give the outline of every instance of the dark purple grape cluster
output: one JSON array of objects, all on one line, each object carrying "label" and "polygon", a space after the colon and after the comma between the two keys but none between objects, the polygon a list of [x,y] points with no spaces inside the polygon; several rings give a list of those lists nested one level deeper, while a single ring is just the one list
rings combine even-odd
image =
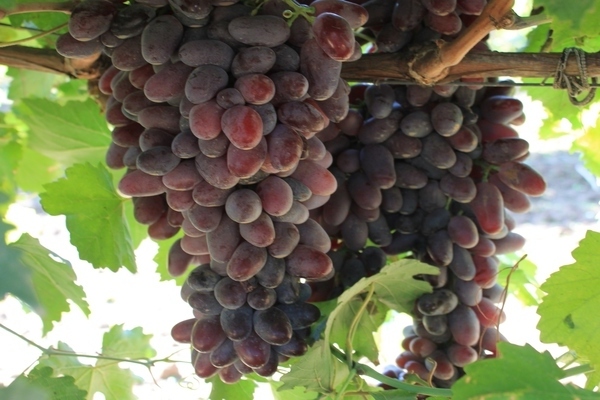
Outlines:
[{"label": "dark purple grape cluster", "polygon": [[246,3],[227,0],[139,0],[127,6],[106,0],[87,0],[74,7],[67,32],[57,40],[57,52],[69,58],[97,57],[101,52],[112,63],[99,80],[99,91],[109,96],[106,106],[106,120],[114,127],[106,161],[111,169],[127,169],[118,186],[120,193],[133,198],[135,219],[148,227],[149,237],[158,240],[172,238],[182,230],[183,236],[172,245],[167,268],[173,276],[183,275],[190,266],[194,267],[182,289],[182,297],[193,309],[194,317],[173,326],[172,336],[179,342],[191,343],[196,374],[204,378],[217,374],[224,382],[233,383],[249,372],[272,376],[281,360],[306,353],[308,329],[320,316],[318,308],[306,301],[311,295],[310,285],[300,282],[326,279],[333,275],[329,237],[323,228],[308,215],[310,210],[322,206],[336,189],[336,179],[327,169],[333,159],[316,133],[347,116],[349,86],[340,76],[342,62],[354,60],[362,55],[353,30],[368,20],[364,7],[341,0],[318,0],[311,22],[298,14],[301,5],[272,0],[254,8]]},{"label": "dark purple grape cluster", "polygon": [[[530,208],[528,196],[539,196],[545,191],[545,182],[539,174],[522,162],[528,156],[528,145],[511,126],[523,123],[523,109],[520,101],[511,97],[510,89],[503,87],[476,89],[465,87],[436,86],[429,88],[414,86],[382,86],[353,86],[351,95],[360,106],[352,107],[345,119],[317,134],[334,159],[330,170],[338,181],[338,187],[326,204],[310,213],[342,247],[329,253],[336,271],[335,278],[325,282],[311,283],[313,294],[310,300],[325,300],[336,296],[361,278],[374,274],[385,264],[386,256],[410,252],[414,258],[439,268],[439,275],[421,277],[433,285],[434,291],[417,299],[413,312],[414,326],[405,331],[404,352],[398,359],[398,366],[427,379],[432,372],[436,385],[448,386],[461,375],[463,366],[495,352],[497,336],[496,326],[504,317],[497,305],[502,297],[502,288],[496,281],[499,263],[497,256],[519,250],[524,245],[524,238],[513,231],[515,224],[507,210],[520,213]],[[369,241],[379,247],[368,246]]]}]

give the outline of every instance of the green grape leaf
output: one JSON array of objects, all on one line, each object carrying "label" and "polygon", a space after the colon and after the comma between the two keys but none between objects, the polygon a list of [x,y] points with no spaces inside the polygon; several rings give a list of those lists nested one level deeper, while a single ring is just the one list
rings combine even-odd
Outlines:
[{"label": "green grape leaf", "polygon": [[40,302],[33,286],[31,269],[24,267],[21,262],[22,252],[11,245],[7,245],[5,239],[6,233],[14,228],[14,226],[7,224],[0,220],[0,275],[3,277],[0,280],[0,297],[3,298],[9,293],[17,297],[30,306],[36,313],[41,314],[45,313],[43,305]]},{"label": "green grape leaf", "polygon": [[[391,390],[387,390],[375,392],[371,393],[371,396],[376,400],[415,400],[415,393],[410,393],[402,390],[396,389]],[[429,396],[428,399],[432,399]]]},{"label": "green grape leaf", "polygon": [[[30,305],[35,312],[41,317],[43,324],[43,334],[48,333],[52,328],[54,321],[60,321],[63,312],[68,312],[70,308],[69,300],[78,306],[87,315],[91,314],[85,297],[85,293],[81,287],[75,283],[76,276],[68,261],[64,260],[39,244],[38,240],[24,233],[17,241],[6,246],[3,240],[0,244],[0,274],[2,278],[0,282],[0,296],[10,293]],[[1,228],[0,233],[4,233],[7,229]],[[6,227],[10,226],[2,224]]]},{"label": "green grape leaf", "polygon": [[277,390],[282,391],[299,386],[303,387],[307,391],[311,391],[328,394],[334,391],[336,387],[346,379],[350,372],[348,366],[344,363],[340,362],[336,357],[332,355],[327,343],[323,341],[319,341],[312,346],[307,353],[291,366],[291,370],[281,378],[283,385]]},{"label": "green grape leaf", "polygon": [[358,297],[354,297],[343,303],[333,315],[333,322],[329,339],[332,343],[336,343],[341,346],[345,346],[347,337],[351,326],[355,323],[356,329],[353,338],[353,348],[356,352],[357,357],[366,357],[372,362],[378,364],[379,351],[373,335],[384,321],[386,316],[387,309],[378,302],[370,302],[360,316],[355,322],[355,319],[364,302]]},{"label": "green grape leaf", "polygon": [[582,47],[587,51],[597,51],[597,48],[589,48],[590,44],[586,42],[595,39],[600,36],[600,29],[597,23],[597,17],[600,13],[600,4],[595,0],[579,0],[575,3],[567,2],[563,0],[536,0],[534,6],[543,6],[545,15],[553,19],[548,28],[553,29],[554,46],[558,47],[557,51],[561,51],[565,47],[570,46],[572,42],[577,43],[578,47]]},{"label": "green grape leaf", "polygon": [[[369,291],[372,285],[373,297],[386,306],[398,312],[408,313],[412,310],[414,301],[422,294],[432,292],[431,285],[424,281],[414,279],[415,275],[423,274],[438,275],[439,269],[430,265],[414,260],[403,259],[385,266],[379,273],[367,278],[363,278],[354,285],[343,292],[338,299],[336,308],[330,313],[325,330],[325,341],[329,343],[335,321],[339,315],[346,313],[346,309],[352,300],[361,294]],[[385,318],[385,312],[383,312],[382,318]]]},{"label": "green grape leaf", "polygon": [[[413,307],[414,300],[424,293],[431,292],[431,285],[421,280],[415,280],[414,276],[420,274],[429,274],[433,275],[439,273],[438,268],[413,260],[400,260],[384,267],[379,273],[367,278],[363,278],[350,288],[346,290],[339,296],[336,306],[330,313],[325,326],[324,340],[328,343],[337,343],[344,347],[353,324],[355,331],[352,340],[353,349],[357,351],[359,356],[367,356],[372,362],[377,363],[378,357],[378,349],[373,334],[384,321],[387,310],[386,307],[399,312],[410,312]],[[370,290],[373,294],[372,298],[377,300],[366,305],[356,324],[355,319],[364,302],[362,295]]]},{"label": "green grape leaf", "polygon": [[173,281],[179,286],[183,285],[190,271],[189,270],[185,273],[177,277],[171,276],[168,271],[168,257],[169,251],[173,243],[179,239],[184,235],[180,231],[180,233],[170,239],[158,241],[156,242],[158,246],[158,251],[153,260],[157,264],[157,268],[156,270],[160,277],[160,281]]},{"label": "green grape leaf", "polygon": [[57,86],[58,95],[57,93],[58,101],[62,103],[69,101],[85,101],[89,99],[88,84],[86,80],[80,79],[72,79]]},{"label": "green grape leaf", "polygon": [[[31,12],[25,13],[11,15],[9,18],[12,26],[29,26],[33,25],[43,31],[49,30],[67,22],[68,20],[68,15],[64,13],[52,12]],[[3,8],[9,9],[17,5],[28,3],[40,3],[53,2],[53,0],[2,0]]]},{"label": "green grape leaf", "polygon": [[94,164],[104,161],[107,148],[111,141],[111,135],[103,116],[97,104],[91,98],[84,102],[68,102],[64,105],[45,99],[23,99],[15,108],[18,115],[30,128],[29,137],[29,146],[34,150],[66,165],[88,162]]},{"label": "green grape leaf", "polygon": [[499,353],[499,358],[481,360],[464,367],[466,374],[452,386],[453,400],[477,400],[481,399],[494,400],[512,399],[517,400],[565,400],[570,399],[574,400],[583,398],[596,399],[600,398],[600,394],[575,389],[562,385],[558,380],[564,377],[563,371],[557,366],[555,361],[548,352],[540,353],[529,345],[519,346],[502,342],[498,343]]},{"label": "green grape leaf", "polygon": [[282,385],[282,383],[277,381],[272,380],[268,383],[270,383],[272,391],[273,397],[276,400],[315,400],[320,398],[320,394],[316,392],[306,391],[302,386],[297,386],[292,389],[288,389],[281,391],[278,390]]},{"label": "green grape leaf", "polygon": [[[569,99],[566,91],[560,90],[555,90],[550,87],[527,87],[526,91],[533,99],[542,101],[544,109],[548,115],[540,129],[539,134],[540,138],[545,139],[552,139],[572,132],[572,129],[582,129],[581,112],[580,108],[572,104]],[[564,118],[568,119],[572,126],[566,130],[560,126],[560,122]],[[532,79],[524,79],[525,82],[532,82]]]},{"label": "green grape leaf", "polygon": [[251,380],[241,380],[233,384],[229,384],[223,383],[219,377],[217,376],[205,381],[212,383],[211,392],[209,398],[212,400],[229,400],[233,399],[238,400],[254,400],[254,391],[257,386],[255,382]]},{"label": "green grape leaf", "polygon": [[156,355],[156,351],[151,347],[150,342],[152,335],[145,335],[141,327],[137,327],[130,330],[124,330],[122,325],[114,325],[103,337],[102,350],[102,354],[106,356],[130,359],[150,359]]},{"label": "green grape leaf", "polygon": [[[1,214],[4,214],[9,203],[14,201],[17,190],[14,173],[17,170],[23,154],[23,148],[20,144],[13,140],[4,142],[3,139],[0,143],[0,192],[4,193],[5,197],[4,201],[0,201],[0,206]],[[3,202],[6,207],[2,207]]]},{"label": "green grape leaf", "polygon": [[126,221],[132,240],[132,248],[137,249],[138,247],[144,239],[148,238],[148,226],[141,224],[135,220],[134,215],[134,210],[133,203],[130,199],[126,199],[123,204],[124,206],[124,214]]},{"label": "green grape leaf", "polygon": [[32,386],[42,388],[50,394],[49,400],[85,400],[87,393],[83,390],[79,389],[75,384],[72,376],[53,377],[53,369],[49,367],[36,367],[30,372],[26,378],[31,384]]},{"label": "green grape leaf", "polygon": [[[132,386],[140,380],[129,370],[119,367],[119,361],[110,359],[98,359],[94,365],[81,364],[76,357],[52,356],[42,356],[39,365],[53,367],[55,375],[69,375],[75,378],[75,384],[81,389],[87,391],[86,400],[93,400],[96,392],[102,393],[107,400],[134,400],[138,398],[132,393]],[[119,359],[147,359],[154,356],[155,352],[149,343],[152,335],[145,335],[140,327],[129,330],[124,330],[122,325],[115,325],[108,332],[104,334],[101,355],[107,357],[111,357]],[[72,352],[68,345],[59,342],[57,349],[67,352]]]},{"label": "green grape leaf", "polygon": [[8,94],[8,98],[14,101],[18,101],[22,99],[35,97],[42,98],[46,98],[51,94],[51,90],[54,86],[61,78],[59,75],[23,69],[13,68],[9,68],[6,75],[12,78],[9,88]]},{"label": "green grape leaf", "polygon": [[40,400],[52,400],[51,396],[48,390],[33,384],[23,376],[19,376],[7,387],[0,387],[0,400],[27,400],[31,399]]},{"label": "green grape leaf", "polygon": [[583,161],[587,169],[595,175],[600,177],[600,155],[597,150],[600,148],[600,117],[596,122],[595,126],[586,128],[584,135],[577,137],[573,143],[571,150],[581,152]]},{"label": "green grape leaf", "polygon": [[367,287],[372,283],[375,288],[375,296],[377,300],[394,310],[398,312],[411,313],[415,299],[425,293],[430,293],[432,289],[430,284],[424,281],[414,279],[414,276],[422,274],[431,275],[435,275],[439,274],[439,268],[414,260],[403,259],[385,266],[379,273],[365,279]]},{"label": "green grape leaf", "polygon": [[66,177],[54,182],[44,185],[45,192],[40,194],[41,203],[45,211],[52,215],[64,214],[66,218],[66,224],[70,234],[71,242],[78,250],[80,258],[93,264],[95,268],[106,267],[115,272],[122,266],[135,273],[136,267],[131,236],[124,212],[124,204],[126,200],[118,196],[112,182],[113,178],[106,168],[100,165],[95,167],[89,164],[76,164],[65,171]]},{"label": "green grape leaf", "polygon": [[64,169],[54,160],[43,155],[38,152],[27,147],[24,147],[19,165],[14,174],[14,178],[18,186],[23,190],[36,193],[43,191],[43,185],[59,178]]},{"label": "green grape leaf", "polygon": [[[595,317],[600,306],[600,270],[598,266],[598,250],[600,246],[600,233],[589,231],[572,254],[576,263],[564,266],[550,276],[540,288],[547,293],[538,309],[538,313],[541,317],[537,327],[540,332],[541,341],[547,343],[557,343],[568,347],[576,352],[578,356],[589,360],[590,365],[598,370],[600,366],[600,347],[596,340],[591,340],[600,330],[600,319]],[[600,381],[600,372],[594,372],[589,378],[591,383],[597,385]]]}]

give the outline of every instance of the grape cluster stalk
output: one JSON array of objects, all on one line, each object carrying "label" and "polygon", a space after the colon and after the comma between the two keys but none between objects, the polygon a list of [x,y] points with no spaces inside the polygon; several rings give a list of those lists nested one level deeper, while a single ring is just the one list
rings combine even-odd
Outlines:
[{"label": "grape cluster stalk", "polygon": [[415,300],[413,327],[407,328],[397,369],[386,372],[400,379],[405,372],[416,374],[438,386],[449,386],[463,374],[462,367],[480,358],[494,355],[498,334],[494,327],[504,318],[498,306],[503,290],[496,282],[500,255],[521,249],[525,240],[513,231],[515,223],[507,211],[524,212],[530,208],[528,197],[542,195],[546,185],[540,175],[524,163],[529,147],[511,126],[524,122],[522,105],[506,88],[481,88],[482,78],[465,79],[471,86],[438,85],[433,87],[356,84],[352,86],[339,77],[343,63],[360,59],[363,50],[354,35],[373,38],[370,52],[399,52],[440,39],[451,40],[483,10],[486,0],[370,0],[364,3],[341,0],[305,1],[310,7],[287,0],[270,0],[251,5],[233,0],[138,0],[126,6],[121,1],[85,0],[73,8],[68,31],[57,40],[57,52],[68,58],[106,57],[111,63],[98,82],[100,91],[109,96],[104,116],[114,130],[105,161],[111,169],[125,170],[117,190],[133,200],[135,217],[156,241],[180,236],[169,249],[168,270],[175,277],[190,271],[180,293],[194,313],[171,329],[174,340],[190,344],[195,373],[204,379],[216,375],[225,383],[235,383],[245,374],[273,375],[281,362],[305,354],[311,341],[311,327],[321,316],[313,302],[335,298],[363,277],[375,274],[386,264],[389,255],[405,254],[439,268],[439,275],[418,277],[429,282],[435,290]]}]

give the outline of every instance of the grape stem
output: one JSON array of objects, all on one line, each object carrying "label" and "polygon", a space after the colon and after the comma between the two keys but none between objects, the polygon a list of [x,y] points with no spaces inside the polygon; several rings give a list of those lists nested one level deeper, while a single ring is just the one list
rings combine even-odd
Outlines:
[{"label": "grape stem", "polygon": [[74,0],[73,1],[55,2],[26,3],[18,4],[11,8],[0,8],[0,19],[12,15],[27,13],[50,12],[58,12],[68,14],[70,14],[72,10],[80,1]]},{"label": "grape stem", "polygon": [[[367,376],[392,387],[406,391],[411,393],[442,397],[452,397],[452,392],[450,389],[436,388],[422,386],[418,386],[402,382],[400,380],[385,376],[369,366],[358,362],[353,362],[352,367],[358,375],[362,375]],[[341,351],[333,346],[330,346],[332,354],[341,361],[346,361],[346,355]]]},{"label": "grape stem", "polygon": [[346,337],[346,360],[348,367],[352,367],[353,342],[356,330],[365,311],[370,302],[374,292],[375,287],[372,283],[369,287],[369,291],[366,296],[360,308],[357,312],[353,319]]},{"label": "grape stem", "polygon": [[32,36],[18,40],[10,42],[0,42],[0,48],[12,46],[21,44],[29,41],[34,40],[47,36],[60,30],[68,26],[68,23],[64,23],[51,29],[47,31],[44,31]]},{"label": "grape stem", "polygon": [[[433,83],[443,84],[455,81],[463,77],[501,77],[510,76],[526,78],[549,78],[554,76],[559,62],[563,56],[562,52],[546,53],[548,52],[532,53],[471,52],[458,64],[448,68],[448,74]],[[363,82],[407,81],[416,81],[409,73],[409,61],[403,53],[379,53],[377,54],[364,54],[359,60],[349,63],[343,63],[341,77],[348,81]],[[587,73],[588,77],[600,77],[600,53],[586,53]],[[565,74],[572,76],[577,76],[581,73],[574,57],[570,57],[566,65]]]},{"label": "grape stem", "polygon": [[514,21],[512,9],[515,0],[490,0],[478,18],[455,39],[450,42],[439,40],[436,47],[423,53],[418,53],[414,59],[409,64],[409,72],[416,81],[426,85],[430,85],[443,79],[448,73],[448,68],[459,64],[469,51],[487,36],[493,29],[501,29],[511,25]]},{"label": "grape stem", "polygon": [[10,333],[41,351],[44,354],[48,356],[57,356],[76,357],[96,359],[107,360],[119,362],[125,362],[144,366],[150,370],[150,368],[161,362],[170,363],[189,363],[189,361],[172,360],[170,357],[177,353],[174,353],[164,358],[158,359],[130,359],[100,355],[81,354],[74,352],[57,349],[51,347],[47,348],[31,340],[15,331],[0,323],[0,328]]},{"label": "grape stem", "polygon": [[585,365],[580,365],[575,367],[564,370],[563,371],[563,375],[561,379],[562,379],[575,376],[582,374],[584,374],[595,371],[595,368],[594,368],[588,364],[583,364]]},{"label": "grape stem", "polygon": [[513,16],[514,20],[512,24],[503,29],[510,30],[519,30],[541,25],[551,23],[553,19],[549,17],[542,14],[526,17],[522,17],[513,12]]}]

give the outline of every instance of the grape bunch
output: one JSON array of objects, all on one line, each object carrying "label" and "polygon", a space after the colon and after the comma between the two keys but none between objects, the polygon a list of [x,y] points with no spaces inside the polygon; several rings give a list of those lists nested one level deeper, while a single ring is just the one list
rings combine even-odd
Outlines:
[{"label": "grape bunch", "polygon": [[258,1],[255,7],[233,0],[138,0],[125,6],[121,1],[85,0],[73,8],[68,31],[57,40],[57,52],[68,58],[104,57],[111,65],[99,79],[99,90],[107,96],[105,116],[114,129],[105,161],[110,168],[125,171],[117,190],[133,200],[135,218],[155,241],[177,237],[169,251],[168,270],[175,277],[190,271],[180,294],[193,310],[192,316],[171,328],[173,339],[192,346],[192,361],[197,375],[205,379],[217,374],[223,382],[232,383],[251,372],[270,377],[284,360],[305,354],[311,341],[310,328],[321,316],[313,302],[335,298],[362,278],[378,273],[390,255],[405,254],[439,268],[439,274],[418,277],[433,285],[433,292],[417,298],[413,312],[414,324],[406,330],[398,367],[447,387],[463,374],[462,367],[478,359],[494,355],[499,334],[494,327],[505,318],[497,305],[502,299],[502,287],[496,283],[500,255],[521,249],[525,240],[515,232],[510,212],[526,212],[530,206],[528,196],[541,196],[546,186],[541,176],[524,163],[529,147],[511,126],[524,122],[522,104],[505,87],[481,88],[482,78],[464,78],[471,86],[439,85],[431,87],[357,84],[351,87],[340,77],[342,63],[359,59],[363,50],[354,38],[354,29],[370,32],[376,39],[371,51],[395,52],[436,39],[449,39],[485,7],[486,0],[370,0],[361,5],[343,0],[306,1],[311,9],[289,0]]},{"label": "grape bunch", "polygon": [[118,185],[119,193],[133,198],[135,219],[148,227],[148,235],[155,240],[169,239],[182,232],[169,251],[168,270],[175,277],[193,267],[182,289],[182,298],[193,308],[193,317],[174,325],[172,335],[176,341],[192,344],[192,362],[198,376],[205,378],[217,374],[224,382],[232,383],[251,372],[270,377],[281,361],[307,352],[309,327],[321,316],[317,307],[306,302],[311,295],[310,285],[301,282],[328,279],[333,273],[328,234],[310,215],[310,210],[322,206],[336,189],[337,179],[327,170],[333,159],[316,133],[347,116],[349,85],[340,77],[341,63],[361,57],[361,50],[354,38],[354,30],[368,20],[365,8],[342,0],[317,0],[312,17],[297,3],[274,0],[253,7],[233,0],[139,0],[127,6],[106,0],[87,0],[74,7],[69,23],[69,31],[57,40],[57,52],[69,58],[108,57],[111,65],[99,79],[99,91],[109,96],[106,106],[106,121],[114,127],[106,159],[109,168],[126,170]]},{"label": "grape bunch", "polygon": [[[414,324],[405,331],[404,352],[397,359],[398,366],[427,380],[432,373],[436,386],[448,386],[463,374],[462,367],[480,358],[495,354],[497,340],[502,337],[495,328],[505,317],[496,304],[502,301],[503,288],[496,282],[500,262],[497,256],[519,250],[524,244],[524,238],[513,231],[515,224],[510,212],[523,213],[530,209],[529,196],[540,196],[545,190],[544,178],[523,162],[528,154],[528,145],[510,125],[520,125],[524,120],[522,103],[513,97],[509,87],[475,89],[464,86],[381,86],[353,86],[351,96],[362,101],[352,108],[345,119],[317,134],[335,159],[329,171],[338,179],[338,188],[327,203],[311,213],[340,247],[329,253],[336,272],[333,278],[324,282],[311,283],[313,290],[312,301],[333,298],[360,279],[378,272],[386,261],[386,256],[411,252],[412,257],[437,267],[440,274],[420,277],[433,285],[433,292],[417,299],[413,312]],[[379,247],[368,246],[369,241]]]}]

